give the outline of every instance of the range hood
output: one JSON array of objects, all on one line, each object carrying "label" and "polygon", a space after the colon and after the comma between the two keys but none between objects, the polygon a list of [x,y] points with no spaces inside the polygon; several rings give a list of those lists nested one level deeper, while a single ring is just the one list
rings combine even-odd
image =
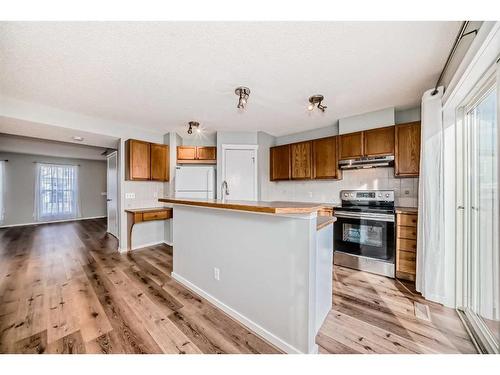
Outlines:
[{"label": "range hood", "polygon": [[339,161],[339,165],[340,169],[360,169],[382,167],[390,167],[394,165],[394,157],[392,154],[391,156],[369,157],[360,158],[347,160],[343,160]]}]

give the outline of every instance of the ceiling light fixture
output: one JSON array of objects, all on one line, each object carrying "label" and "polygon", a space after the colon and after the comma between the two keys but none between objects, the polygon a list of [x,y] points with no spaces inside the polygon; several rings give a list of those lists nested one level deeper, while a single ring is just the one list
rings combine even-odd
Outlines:
[{"label": "ceiling light fixture", "polygon": [[199,133],[201,133],[200,124],[197,122],[192,121],[190,122],[189,123],[189,129],[188,127],[187,133],[191,135],[193,132],[193,128],[196,128],[196,132]]},{"label": "ceiling light fixture", "polygon": [[324,99],[323,95],[314,95],[309,98],[309,102],[308,109],[310,111],[314,110],[314,109],[317,104],[317,108],[324,112],[327,107],[321,104]]},{"label": "ceiling light fixture", "polygon": [[248,98],[250,93],[250,89],[246,87],[241,86],[235,89],[235,94],[239,96],[239,99],[238,103],[237,108],[242,109],[244,109],[247,103]]}]

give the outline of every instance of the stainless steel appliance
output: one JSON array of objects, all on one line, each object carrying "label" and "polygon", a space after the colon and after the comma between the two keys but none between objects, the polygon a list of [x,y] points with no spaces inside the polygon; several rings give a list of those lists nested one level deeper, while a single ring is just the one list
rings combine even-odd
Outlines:
[{"label": "stainless steel appliance", "polygon": [[339,265],[383,275],[393,277],[395,273],[395,222],[394,191],[388,190],[367,191],[355,190],[342,190],[341,195],[342,207],[335,208],[334,215],[337,219],[334,229],[334,263]]},{"label": "stainless steel appliance", "polygon": [[388,156],[364,157],[360,158],[347,160],[343,160],[339,161],[339,167],[342,169],[361,169],[381,167],[390,167],[394,165],[394,155]]}]

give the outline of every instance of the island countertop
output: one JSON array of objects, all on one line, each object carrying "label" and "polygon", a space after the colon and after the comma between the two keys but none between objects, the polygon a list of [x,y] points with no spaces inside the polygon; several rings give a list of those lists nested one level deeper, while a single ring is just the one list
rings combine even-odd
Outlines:
[{"label": "island countertop", "polygon": [[279,214],[306,214],[316,212],[324,207],[324,204],[316,203],[297,202],[275,201],[247,201],[225,200],[225,201],[213,199],[195,199],[167,198],[160,198],[158,202],[195,206],[215,208],[243,211],[262,213]]}]

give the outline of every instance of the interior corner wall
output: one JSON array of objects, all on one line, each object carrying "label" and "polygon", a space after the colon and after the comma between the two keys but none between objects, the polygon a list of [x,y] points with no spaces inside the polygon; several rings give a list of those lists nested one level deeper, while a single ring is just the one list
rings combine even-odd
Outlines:
[{"label": "interior corner wall", "polygon": [[269,186],[270,174],[270,147],[274,146],[276,142],[275,137],[267,133],[263,132],[258,132],[257,136],[258,144],[258,179],[259,183],[258,194],[258,200],[265,200],[262,198],[270,195],[268,190]]},{"label": "interior corner wall", "polygon": [[35,223],[34,212],[34,205],[36,170],[36,162],[40,162],[79,165],[79,185],[81,218],[103,217],[107,216],[105,192],[107,188],[106,183],[107,166],[105,160],[93,160],[68,158],[26,154],[0,152],[0,158],[9,160],[6,164],[5,195],[5,219],[1,226],[19,225]]}]

